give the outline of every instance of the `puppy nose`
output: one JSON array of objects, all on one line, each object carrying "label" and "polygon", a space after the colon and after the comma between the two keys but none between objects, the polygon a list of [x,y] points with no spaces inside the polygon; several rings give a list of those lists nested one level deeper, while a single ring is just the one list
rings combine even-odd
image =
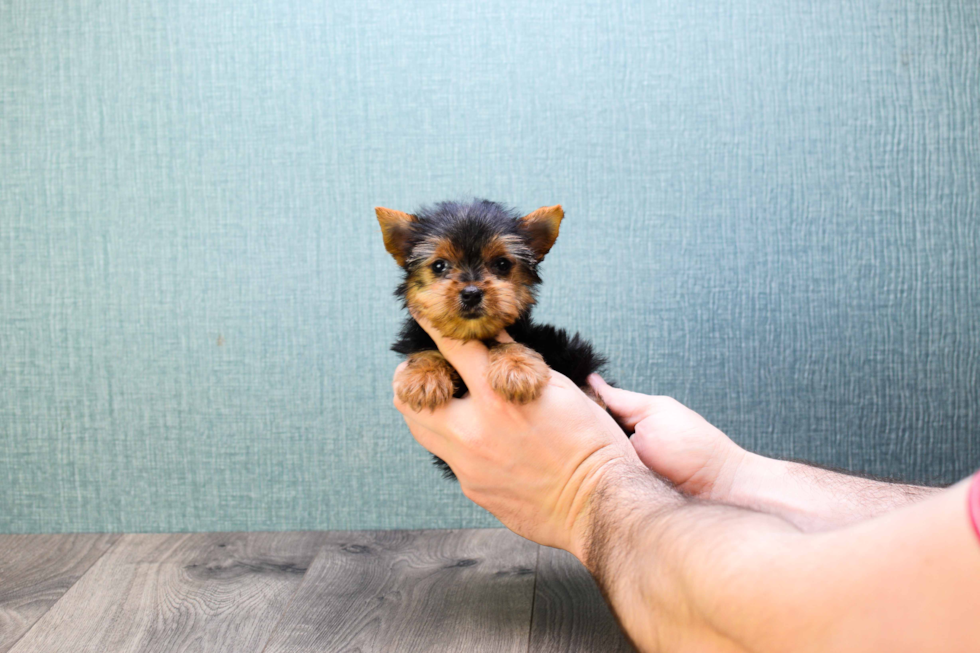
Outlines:
[{"label": "puppy nose", "polygon": [[482,301],[483,291],[475,286],[471,285],[464,288],[460,293],[460,299],[463,305],[468,308],[474,308]]}]

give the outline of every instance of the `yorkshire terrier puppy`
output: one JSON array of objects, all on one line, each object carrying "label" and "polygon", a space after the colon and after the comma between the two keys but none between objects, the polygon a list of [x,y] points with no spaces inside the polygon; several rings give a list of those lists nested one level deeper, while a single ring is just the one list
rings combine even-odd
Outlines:
[{"label": "yorkshire terrier puppy", "polygon": [[[565,375],[599,402],[585,379],[607,362],[585,340],[549,325],[535,324],[530,316],[540,278],[537,267],[555,243],[564,214],[560,205],[539,208],[525,216],[487,199],[468,202],[442,202],[410,214],[381,207],[375,208],[387,251],[404,270],[404,279],[395,292],[411,315],[425,317],[444,337],[462,340],[482,340],[489,348],[488,384],[501,396],[520,405],[538,399],[549,378],[549,367]],[[415,410],[435,408],[467,391],[459,375],[439,352],[433,340],[410,315],[391,349],[407,357],[408,364],[398,391],[399,399]],[[504,328],[515,342],[501,344],[494,339]],[[455,478],[449,466],[436,457],[435,462],[448,478]]]}]

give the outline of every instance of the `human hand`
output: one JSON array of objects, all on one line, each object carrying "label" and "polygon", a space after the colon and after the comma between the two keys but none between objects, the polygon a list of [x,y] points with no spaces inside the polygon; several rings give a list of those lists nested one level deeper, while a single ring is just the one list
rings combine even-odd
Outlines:
[{"label": "human hand", "polygon": [[650,396],[609,386],[599,375],[594,374],[588,378],[591,386],[623,428],[634,433],[630,440],[640,459],[647,467],[669,480],[680,490],[688,495],[725,502],[729,500],[739,469],[746,461],[748,453],[702,417],[676,400],[665,396]]},{"label": "human hand", "polygon": [[[526,538],[545,545],[566,549],[583,560],[588,539],[590,498],[608,474],[616,474],[624,468],[644,469],[635,451],[614,420],[564,375],[551,371],[549,380],[539,398],[524,405],[508,402],[493,390],[487,379],[490,352],[481,341],[466,342],[445,338],[423,319],[417,319],[467,385],[468,394],[435,408],[416,411],[398,399],[398,386],[406,364],[400,364],[394,376],[395,406],[403,415],[413,435],[422,446],[445,461],[457,475],[463,494],[496,516],[507,527]],[[504,332],[498,339],[504,342],[513,341]]]}]

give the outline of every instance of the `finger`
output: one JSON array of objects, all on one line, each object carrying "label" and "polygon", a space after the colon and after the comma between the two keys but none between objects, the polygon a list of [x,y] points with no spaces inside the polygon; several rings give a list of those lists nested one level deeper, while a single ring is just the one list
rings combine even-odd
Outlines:
[{"label": "finger", "polygon": [[456,454],[459,449],[454,449],[453,444],[438,433],[428,429],[423,425],[413,420],[405,419],[413,436],[420,445],[447,465],[452,473],[459,479],[457,462],[459,462]]},{"label": "finger", "polygon": [[392,381],[392,388],[397,401],[398,393],[398,388],[402,381],[402,376],[408,366],[408,361],[403,361],[396,367]]},{"label": "finger", "polygon": [[425,426],[414,420],[406,418],[406,422],[412,435],[419,444],[428,451],[441,459],[452,467],[448,460],[451,456],[451,448],[449,443],[439,434],[425,427]]},{"label": "finger", "polygon": [[560,387],[570,389],[576,389],[582,391],[579,387],[566,376],[550,368],[549,375],[548,384],[556,387]]},{"label": "finger", "polygon": [[394,401],[394,406],[402,415],[406,421],[410,420],[414,423],[418,424],[435,433],[442,435],[445,431],[443,427],[447,420],[447,404],[442,405],[434,408],[423,408],[417,411],[412,407],[402,401],[396,394]]},{"label": "finger", "polygon": [[462,378],[471,394],[480,394],[493,393],[486,379],[489,366],[489,349],[479,340],[462,341],[443,336],[429,321],[422,317],[415,317],[416,321],[429,335],[433,340],[442,354],[456,370]]},{"label": "finger", "polygon": [[441,431],[440,425],[446,422],[447,418],[447,410],[450,404],[454,400],[435,407],[423,407],[417,409],[402,400],[398,392],[399,386],[399,379],[396,377],[393,383],[394,394],[393,405],[403,416],[406,420],[410,419],[432,430]]},{"label": "finger", "polygon": [[502,330],[497,334],[496,339],[497,341],[503,343],[512,343],[516,341],[512,338],[506,330]]},{"label": "finger", "polygon": [[588,377],[588,381],[593,389],[601,398],[617,421],[628,431],[634,431],[637,423],[649,415],[653,407],[653,400],[650,396],[613,387],[609,385],[597,374],[593,374]]}]

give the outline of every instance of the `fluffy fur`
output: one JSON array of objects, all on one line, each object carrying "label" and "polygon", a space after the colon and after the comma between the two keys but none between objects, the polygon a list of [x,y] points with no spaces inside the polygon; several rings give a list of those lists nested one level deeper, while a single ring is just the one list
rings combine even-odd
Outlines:
[{"label": "fluffy fur", "polygon": [[[406,273],[395,293],[412,314],[426,317],[445,336],[461,340],[481,339],[491,348],[488,381],[493,389],[512,402],[526,403],[537,398],[548,380],[548,367],[563,374],[594,397],[585,379],[607,362],[585,339],[552,326],[534,323],[531,317],[537,286],[542,282],[537,268],[554,243],[564,214],[560,206],[543,207],[526,215],[486,199],[469,202],[442,202],[410,214],[378,207],[376,211],[387,250]],[[408,317],[392,349],[408,358],[409,365],[398,396],[416,410],[435,407],[466,392],[465,384],[438,351],[434,342],[412,317]],[[503,345],[492,339],[504,328],[516,343]],[[448,466],[437,457],[435,461],[448,478],[455,478]]]}]

